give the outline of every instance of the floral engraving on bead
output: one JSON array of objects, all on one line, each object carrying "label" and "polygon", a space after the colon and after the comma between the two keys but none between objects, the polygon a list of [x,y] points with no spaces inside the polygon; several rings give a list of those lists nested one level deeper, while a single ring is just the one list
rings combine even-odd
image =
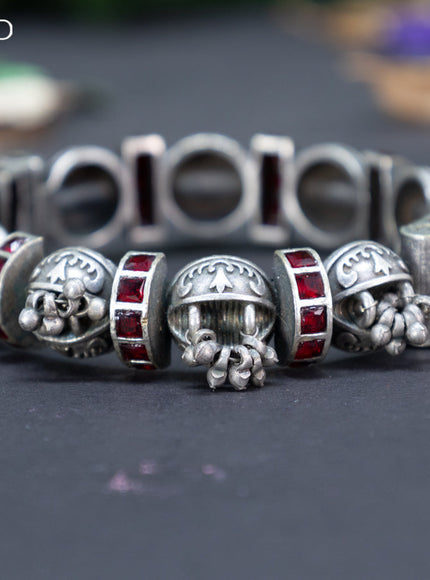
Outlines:
[{"label": "floral engraving on bead", "polygon": [[390,355],[398,355],[409,345],[422,346],[428,338],[424,309],[419,307],[408,269],[401,258],[391,250],[376,242],[362,241],[352,243],[339,249],[327,258],[326,265],[333,295],[334,313],[334,343],[337,347],[352,352],[368,352],[384,348]]},{"label": "floral engraving on bead", "polygon": [[35,334],[39,340],[46,341],[55,349],[70,356],[86,357],[110,350],[111,345],[108,333],[108,302],[114,269],[113,265],[97,253],[79,248],[69,248],[55,252],[40,262],[33,272],[25,307],[20,314],[19,321],[22,328]]},{"label": "floral engraving on bead", "polygon": [[399,256],[390,250],[378,244],[367,243],[360,246],[355,247],[344,255],[338,263],[336,267],[336,274],[339,284],[344,288],[349,288],[356,284],[360,275],[357,265],[361,264],[362,270],[366,270],[376,276],[380,275],[384,276],[388,276],[396,266],[405,272],[407,272],[406,266]]},{"label": "floral engraving on bead", "polygon": [[246,277],[250,290],[257,296],[262,296],[265,289],[265,284],[263,279],[259,272],[251,265],[239,259],[224,257],[216,257],[205,261],[201,261],[197,264],[186,270],[178,281],[177,292],[180,297],[184,298],[191,293],[195,279],[203,274],[206,269],[208,275],[215,274],[210,279],[207,290],[222,294],[226,290],[234,292],[236,277],[233,273],[237,270],[240,277]]},{"label": "floral engraving on bead", "polygon": [[173,336],[183,350],[183,361],[190,366],[204,365],[208,367],[207,376],[209,387],[213,390],[223,385],[228,380],[235,390],[245,390],[248,385],[263,386],[266,374],[264,367],[273,366],[277,361],[276,351],[267,344],[275,324],[275,310],[272,287],[264,274],[252,263],[237,257],[227,256],[213,256],[189,264],[177,276],[170,287],[170,302],[168,310],[168,323]]}]

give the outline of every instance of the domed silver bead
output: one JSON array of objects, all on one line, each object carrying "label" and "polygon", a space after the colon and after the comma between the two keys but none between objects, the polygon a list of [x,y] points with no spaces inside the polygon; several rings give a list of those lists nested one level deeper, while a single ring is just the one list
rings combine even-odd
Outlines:
[{"label": "domed silver bead", "polygon": [[100,254],[91,250],[77,247],[69,247],[52,253],[38,264],[31,275],[25,307],[20,313],[19,322],[22,329],[28,332],[32,332],[37,339],[63,355],[83,358],[103,354],[113,349],[109,329],[109,306],[113,277],[116,269],[115,265]]},{"label": "domed silver bead", "polygon": [[334,324],[333,343],[339,348],[353,352],[365,352],[384,348],[392,355],[401,353],[407,344],[418,346],[426,342],[428,335],[422,310],[414,302],[416,297],[412,284],[412,278],[407,267],[401,258],[393,251],[378,243],[370,241],[357,241],[342,247],[328,257],[325,263],[333,296]]},{"label": "domed silver bead", "polygon": [[209,367],[207,377],[210,388],[215,389],[229,380],[232,386],[237,390],[245,390],[250,383],[256,386],[263,386],[265,377],[264,366],[271,366],[277,362],[276,352],[266,344],[272,333],[275,321],[275,307],[272,287],[263,272],[253,263],[238,257],[220,255],[201,259],[189,264],[177,274],[171,285],[169,295],[168,322],[170,330],[177,344],[184,350],[183,361],[190,366],[205,365]]}]

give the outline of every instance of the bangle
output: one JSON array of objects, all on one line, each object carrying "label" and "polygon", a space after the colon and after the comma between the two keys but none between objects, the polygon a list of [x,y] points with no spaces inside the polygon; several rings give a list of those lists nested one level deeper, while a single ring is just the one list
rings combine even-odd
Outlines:
[{"label": "bangle", "polygon": [[115,251],[121,246],[155,250],[200,242],[221,244],[238,242],[284,248],[292,244],[307,245],[329,251],[356,239],[374,239],[394,249],[399,250],[399,227],[430,211],[430,171],[424,167],[417,167],[397,156],[366,151],[362,152],[337,144],[312,145],[296,153],[294,142],[286,136],[255,135],[247,151],[235,141],[222,135],[203,133],[187,137],[168,148],[160,135],[128,136],[121,145],[120,156],[104,148],[86,146],[67,149],[47,162],[38,156],[0,157],[0,216],[7,231],[20,230],[42,235],[55,248],[67,245],[87,247],[94,250]]},{"label": "bangle", "polygon": [[[392,355],[400,354],[407,345],[419,346],[428,345],[430,297],[417,292],[426,287],[428,275],[422,266],[430,259],[430,221],[425,219],[402,228],[406,258],[410,267],[392,250],[375,241],[355,241],[336,250],[323,262],[315,250],[307,247],[274,251],[273,280],[252,262],[235,256],[216,255],[194,261],[178,272],[168,288],[165,254],[158,252],[127,252],[117,266],[94,250],[81,247],[66,247],[43,257],[43,238],[17,231],[6,237],[0,248],[0,330],[2,339],[12,345],[26,347],[42,343],[67,356],[80,357],[96,356],[114,349],[125,364],[143,370],[163,369],[169,362],[171,336],[183,351],[183,362],[188,365],[206,365],[209,388],[215,389],[228,381],[237,391],[264,384],[266,368],[275,364],[299,366],[319,362],[325,357],[330,345],[352,352],[372,352],[383,347]],[[413,280],[412,271],[418,271],[422,274]],[[274,348],[268,344],[274,335]]]}]

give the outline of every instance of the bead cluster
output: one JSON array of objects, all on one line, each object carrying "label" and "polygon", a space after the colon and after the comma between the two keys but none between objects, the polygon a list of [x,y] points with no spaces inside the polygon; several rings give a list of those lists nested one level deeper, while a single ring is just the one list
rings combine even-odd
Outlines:
[{"label": "bead cluster", "polygon": [[[79,247],[68,247],[43,257],[41,238],[18,232],[8,236],[0,247],[0,335],[3,340],[17,346],[30,346],[36,342],[43,343],[67,356],[82,357],[96,356],[115,349],[120,359],[129,366],[144,370],[161,369],[169,364],[171,336],[183,351],[183,361],[189,366],[208,366],[207,377],[210,388],[215,389],[228,381],[237,390],[245,390],[249,384],[263,386],[266,374],[265,368],[276,364],[296,366],[318,362],[326,356],[330,344],[352,352],[366,352],[384,348],[392,355],[400,354],[407,345],[422,346],[428,341],[430,298],[416,294],[408,268],[398,255],[381,244],[370,241],[353,242],[337,250],[323,263],[316,250],[306,248],[277,250],[274,255],[274,272],[272,280],[253,263],[238,257],[219,255],[201,259],[189,264],[178,273],[168,288],[166,259],[163,253],[128,252],[117,267],[97,252]],[[268,344],[274,336],[275,348]]]}]

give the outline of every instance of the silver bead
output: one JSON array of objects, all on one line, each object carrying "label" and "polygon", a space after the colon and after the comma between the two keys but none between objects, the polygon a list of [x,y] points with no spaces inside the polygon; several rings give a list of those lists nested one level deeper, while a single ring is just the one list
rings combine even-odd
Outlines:
[{"label": "silver bead", "polygon": [[366,352],[385,347],[390,354],[398,354],[403,351],[406,344],[418,345],[427,339],[427,332],[423,324],[423,312],[413,302],[415,295],[411,282],[412,278],[403,260],[391,250],[378,243],[369,241],[359,241],[347,245],[334,252],[325,262],[333,296],[334,320],[334,332],[333,339],[335,346],[345,350]]},{"label": "silver bead", "polygon": [[277,250],[274,255],[274,282],[276,290],[278,313],[278,323],[275,335],[275,343],[280,360],[280,364],[307,364],[320,361],[325,357],[330,346],[332,331],[332,305],[331,292],[326,273],[319,255],[309,247],[289,250]]},{"label": "silver bead", "polygon": [[275,322],[275,309],[273,291],[265,274],[254,264],[241,258],[221,255],[201,259],[189,264],[177,274],[171,285],[169,293],[168,322],[171,333],[179,346],[184,350],[183,359],[185,363],[191,366],[202,364],[209,366],[207,377],[210,388],[215,389],[223,384],[228,379],[235,390],[245,390],[250,382],[257,386],[263,386],[265,374],[261,367],[271,365],[277,360],[276,353],[265,344],[270,338]]},{"label": "silver bead", "polygon": [[121,259],[114,281],[110,306],[110,322],[111,334],[115,349],[121,361],[129,366],[145,370],[151,370],[168,366],[170,359],[170,337],[167,326],[165,308],[165,292],[167,268],[166,257],[161,253],[149,253],[129,252]]},{"label": "silver bead", "polygon": [[31,325],[36,323],[36,317],[27,312],[25,316],[27,327],[21,327],[18,321],[19,314],[25,305],[26,297],[26,286],[32,271],[36,265],[43,257],[43,238],[20,232],[14,232],[4,239],[0,248],[0,325],[1,337],[13,346],[30,347],[37,343],[36,337],[29,332]]},{"label": "silver bead", "polygon": [[114,264],[96,252],[82,248],[70,247],[54,252],[40,262],[35,268],[31,276],[25,307],[20,313],[19,320],[22,329],[33,332],[37,339],[63,355],[83,358],[102,354],[111,350],[112,346],[109,330],[108,302],[110,298],[113,278],[116,269]]}]

